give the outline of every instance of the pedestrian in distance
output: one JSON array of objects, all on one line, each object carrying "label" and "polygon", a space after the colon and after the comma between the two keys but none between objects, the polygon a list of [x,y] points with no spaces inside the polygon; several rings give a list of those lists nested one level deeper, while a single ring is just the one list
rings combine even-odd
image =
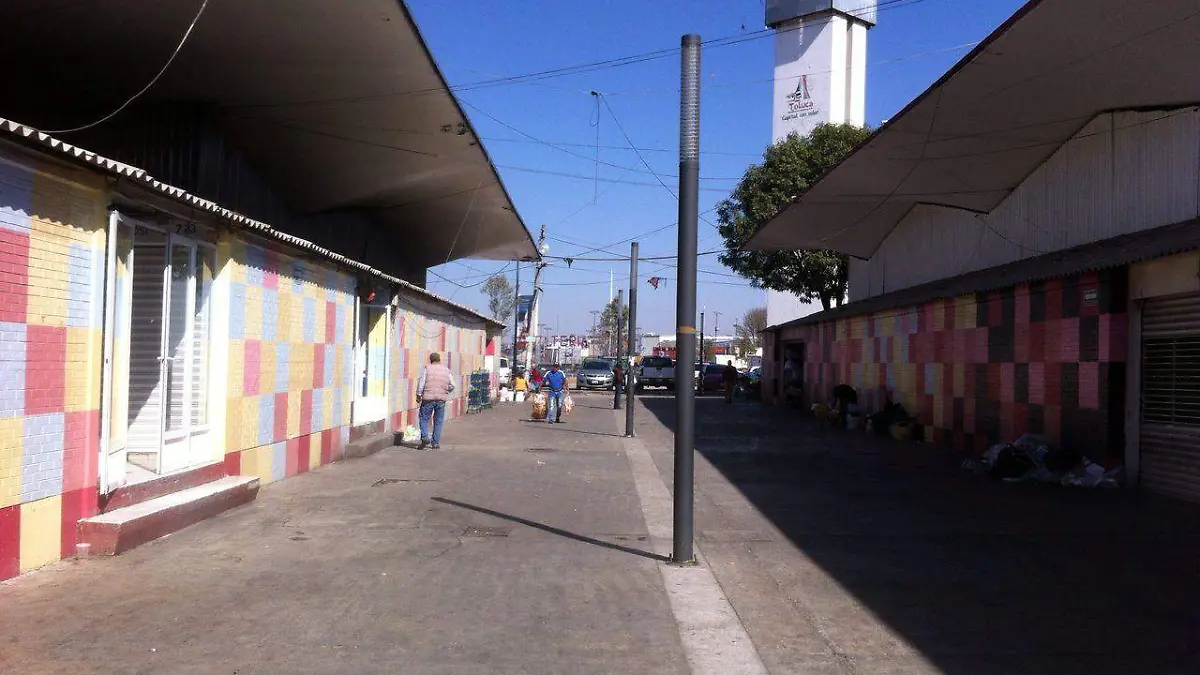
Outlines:
[{"label": "pedestrian in distance", "polygon": [[562,423],[563,402],[567,387],[567,381],[566,374],[561,371],[558,364],[553,364],[549,372],[543,376],[541,386],[548,398],[547,419],[548,423]]},{"label": "pedestrian in distance", "polygon": [[445,415],[445,406],[455,389],[453,373],[441,363],[441,355],[435,351],[429,355],[429,364],[421,370],[416,391],[416,395],[419,406],[420,450],[429,446],[433,449],[439,449]]},{"label": "pedestrian in distance", "polygon": [[739,374],[737,368],[733,364],[731,360],[726,366],[722,373],[725,401],[727,403],[732,403],[734,391],[736,387],[739,378]]}]

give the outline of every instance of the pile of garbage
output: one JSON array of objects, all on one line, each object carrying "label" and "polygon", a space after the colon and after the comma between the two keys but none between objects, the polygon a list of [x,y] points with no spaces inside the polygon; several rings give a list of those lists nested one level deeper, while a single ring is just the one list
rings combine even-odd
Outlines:
[{"label": "pile of garbage", "polygon": [[962,464],[963,468],[981,474],[985,474],[994,479],[1009,482],[1030,482],[1092,488],[1098,487],[1111,488],[1119,487],[1123,477],[1123,467],[1108,469],[1079,454],[1051,447],[1042,436],[1027,433],[1012,443],[993,445],[980,458],[964,460]]}]

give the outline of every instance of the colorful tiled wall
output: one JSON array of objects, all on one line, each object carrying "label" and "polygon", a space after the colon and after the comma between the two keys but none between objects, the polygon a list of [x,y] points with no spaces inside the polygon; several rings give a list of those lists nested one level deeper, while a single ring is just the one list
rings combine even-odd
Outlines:
[{"label": "colorful tiled wall", "polygon": [[53,165],[11,161],[0,156],[0,581],[74,553],[77,520],[96,512],[102,334],[104,239],[107,219],[103,186]]},{"label": "colorful tiled wall", "polygon": [[465,413],[470,373],[483,368],[487,342],[486,328],[481,324],[470,325],[450,315],[432,311],[424,312],[401,305],[393,314],[393,349],[391,386],[389,408],[392,412],[392,429],[399,430],[408,425],[416,425],[418,408],[414,397],[421,369],[428,361],[429,353],[436,351],[442,354],[443,364],[447,365],[455,376],[456,390],[446,412],[447,419]]},{"label": "colorful tiled wall", "polygon": [[1044,434],[1053,442],[1082,451],[1094,458],[1119,458],[1123,450],[1123,420],[1127,339],[1127,270],[1123,268],[1024,284],[1016,287],[793,329],[781,337],[806,341],[805,384],[809,400],[826,399],[835,385],[846,382],[860,390],[860,401],[870,410],[878,409],[888,391],[927,427],[926,440],[976,449],[1029,432]]},{"label": "colorful tiled wall", "polygon": [[352,376],[355,279],[281,251],[250,244],[229,236],[220,245],[219,259],[227,265],[231,302],[225,460],[228,474],[257,475],[264,484],[300,473],[340,457],[349,435]]}]

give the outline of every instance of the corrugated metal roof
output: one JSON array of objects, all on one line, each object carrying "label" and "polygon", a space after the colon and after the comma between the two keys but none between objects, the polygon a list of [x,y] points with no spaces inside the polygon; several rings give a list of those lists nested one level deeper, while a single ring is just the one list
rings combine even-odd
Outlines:
[{"label": "corrugated metal roof", "polygon": [[313,253],[339,265],[356,270],[397,285],[403,289],[436,302],[457,311],[503,328],[505,325],[476,311],[401,279],[295,236],[273,228],[269,225],[232,211],[177,187],[159,181],[142,169],[104,157],[46,134],[26,125],[0,118],[0,134],[28,146],[37,147],[91,166],[110,174],[135,181],[147,188],[182,204],[211,214],[239,227]]},{"label": "corrugated metal roof", "polygon": [[1008,264],[865,299],[766,328],[772,331],[922,304],[934,300],[1000,289],[1023,283],[1120,266],[1194,250],[1200,249],[1200,219],[1192,219],[1175,224],[1125,235]]}]

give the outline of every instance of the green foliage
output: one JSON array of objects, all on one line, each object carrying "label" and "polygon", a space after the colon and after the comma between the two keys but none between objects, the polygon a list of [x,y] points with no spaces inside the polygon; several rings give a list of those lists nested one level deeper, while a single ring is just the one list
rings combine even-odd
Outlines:
[{"label": "green foliage", "polygon": [[735,346],[739,356],[744,357],[754,354],[760,345],[761,333],[768,327],[767,312],[766,307],[757,307],[747,310],[741,322],[735,325],[736,342]]},{"label": "green foliage", "polygon": [[488,278],[481,288],[481,292],[489,296],[488,308],[493,317],[504,324],[513,315],[515,300],[513,287],[506,276],[498,274]]},{"label": "green foliage", "polygon": [[725,241],[725,252],[718,258],[722,263],[760,288],[794,293],[807,301],[819,300],[825,309],[841,304],[846,294],[847,276],[847,256],[830,250],[758,252],[740,250],[750,237],[834,166],[868,138],[869,129],[846,124],[820,124],[806,138],[793,134],[767,148],[761,164],[751,164],[729,198],[719,204],[717,210],[720,233]]}]

